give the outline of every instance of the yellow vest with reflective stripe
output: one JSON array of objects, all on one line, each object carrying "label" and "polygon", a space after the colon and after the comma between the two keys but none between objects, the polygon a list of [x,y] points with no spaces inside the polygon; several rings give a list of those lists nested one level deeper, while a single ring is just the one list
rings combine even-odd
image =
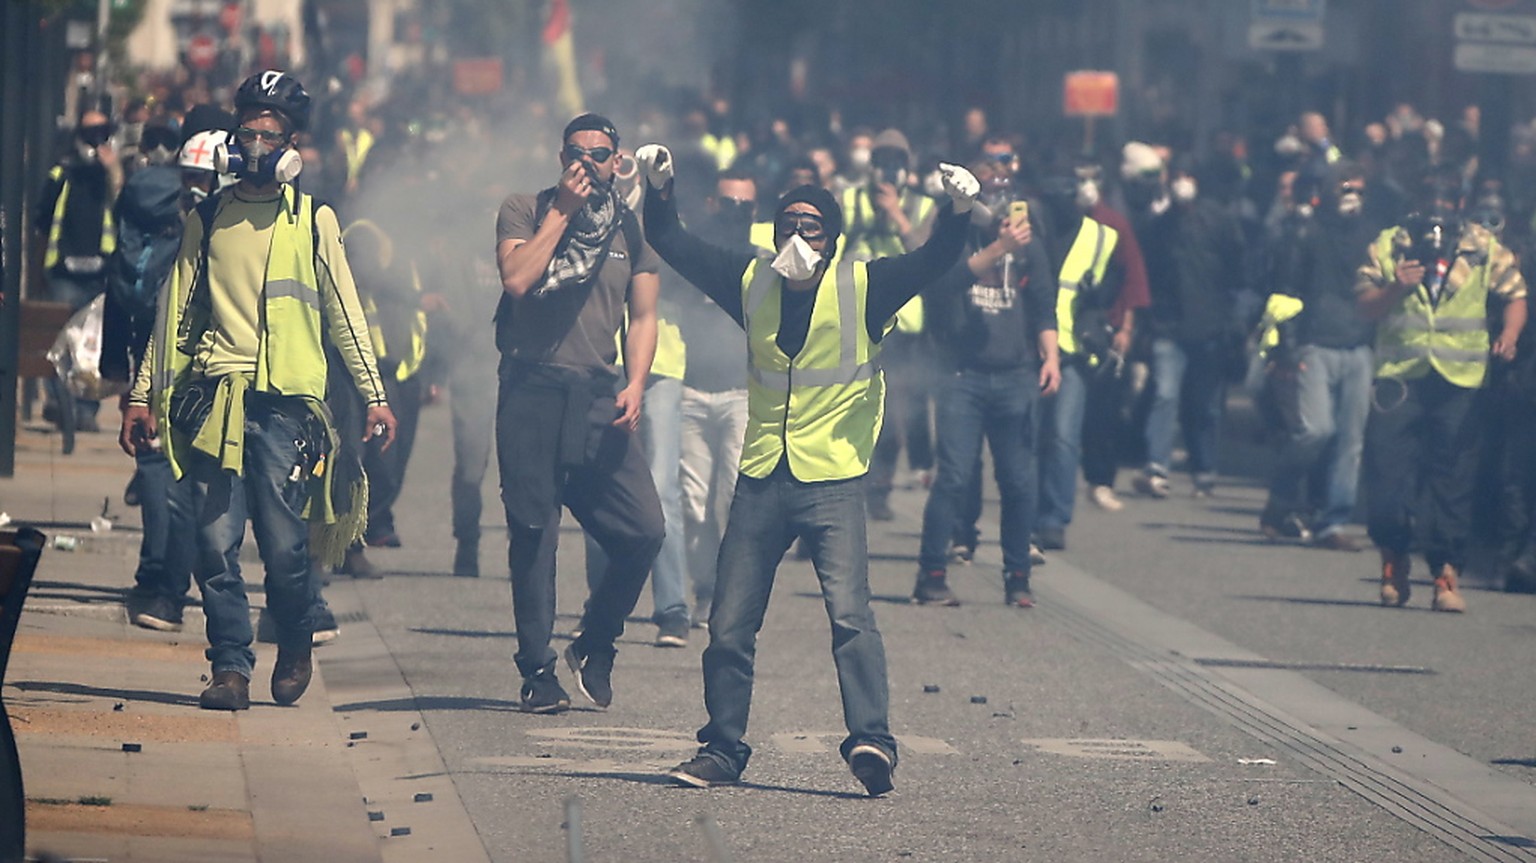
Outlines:
[{"label": "yellow vest with reflective stripe", "polygon": [[[1452,293],[1443,293],[1439,305],[1431,304],[1427,288],[1420,286],[1405,296],[1377,327],[1375,377],[1405,380],[1420,378],[1433,371],[1457,387],[1472,389],[1480,387],[1486,379],[1490,346],[1487,315],[1488,271],[1497,241],[1492,242],[1484,263],[1472,269],[1468,278]],[[1373,249],[1383,276],[1389,283],[1395,279],[1394,229],[1388,229],[1379,235]]]},{"label": "yellow vest with reflective stripe", "polygon": [[[653,376],[682,380],[686,372],[686,346],[679,326],[663,317],[658,309],[657,320],[657,343],[649,374]],[[617,365],[622,368],[624,364],[624,329],[614,335],[617,348]],[[625,322],[629,321],[627,308],[625,314]]]},{"label": "yellow vest with reflective stripe", "polygon": [[[876,223],[876,213],[871,196],[864,187],[852,187],[844,191],[841,202],[844,221],[844,235],[838,257],[851,257],[856,260],[865,261],[904,254],[907,250],[904,246],[900,235],[892,232],[877,233],[873,229]],[[896,328],[899,332],[913,334],[923,332],[925,321],[923,298],[919,295],[914,297],[896,313]],[[903,189],[900,193],[901,206],[911,225],[917,226],[927,219],[934,209],[935,202],[927,196]]]},{"label": "yellow vest with reflective stripe", "polygon": [[1118,240],[1118,231],[1093,219],[1084,217],[1075,239],[1064,260],[1059,274],[1056,310],[1059,351],[1063,354],[1074,354],[1078,352],[1074,329],[1080,285],[1090,280],[1093,285],[1101,285]]},{"label": "yellow vest with reflective stripe", "polygon": [[742,279],[743,306],[749,350],[748,416],[740,472],[752,478],[766,478],[785,457],[795,478],[812,483],[853,478],[866,474],[883,419],[884,380],[876,359],[881,345],[869,338],[865,321],[868,282],[866,264],[845,259],[817,285],[806,343],[792,359],[777,346],[784,281],[761,256],[747,267]]},{"label": "yellow vest with reflective stripe", "polygon": [[724,171],[730,168],[737,156],[737,149],[734,139],[730,136],[717,136],[711,133],[706,133],[700,140],[700,148],[714,159],[718,171]]},{"label": "yellow vest with reflective stripe", "polygon": [[[288,204],[285,213],[274,222],[264,278],[262,326],[258,334],[257,369],[250,387],[260,392],[324,400],[326,392],[327,366],[322,340],[324,329],[315,260],[311,197],[284,184],[281,192]],[[188,377],[196,346],[207,323],[185,313],[195,286],[172,277],[162,292],[152,371],[158,420],[168,422],[172,391]],[[169,435],[162,435],[168,457],[175,464]]]},{"label": "yellow vest with reflective stripe", "polygon": [[[413,313],[410,335],[410,344],[395,371],[395,379],[401,382],[408,380],[418,372],[424,364],[427,348],[426,336],[428,323],[426,312],[418,307]],[[371,294],[363,293],[364,312],[369,324],[369,330],[376,360],[396,358],[397,354],[391,351],[379,322],[381,318],[377,305]],[[418,269],[414,261],[409,263],[414,291],[418,296],[423,292]]]},{"label": "yellow vest with reflective stripe", "polygon": [[[64,179],[54,206],[48,237],[44,261],[44,269],[51,269],[58,263],[60,256],[59,244],[71,185],[69,180]],[[111,206],[103,206],[103,212],[100,245],[100,253],[103,257],[112,255],[116,248],[115,224]],[[64,169],[60,166],[55,166],[50,172],[50,178],[57,181],[64,177]]]},{"label": "yellow vest with reflective stripe", "polygon": [[357,179],[366,160],[375,142],[375,138],[369,129],[363,128],[355,132],[349,129],[343,129],[341,133],[347,172],[347,181],[351,182]]}]

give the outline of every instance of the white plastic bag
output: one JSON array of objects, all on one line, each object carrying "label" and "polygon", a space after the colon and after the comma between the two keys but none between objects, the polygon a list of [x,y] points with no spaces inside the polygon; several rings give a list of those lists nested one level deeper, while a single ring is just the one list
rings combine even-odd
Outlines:
[{"label": "white plastic bag", "polygon": [[128,388],[126,383],[103,380],[100,374],[102,346],[104,295],[98,295],[90,303],[73,314],[57,337],[47,355],[58,375],[76,398],[92,400],[101,400],[118,395]]}]

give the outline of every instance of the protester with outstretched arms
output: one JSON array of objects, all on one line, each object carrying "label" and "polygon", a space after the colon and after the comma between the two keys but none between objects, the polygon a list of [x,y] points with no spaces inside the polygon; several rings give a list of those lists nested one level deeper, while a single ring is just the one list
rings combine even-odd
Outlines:
[{"label": "protester with outstretched arms", "polygon": [[848,735],[839,751],[870,796],[888,793],[898,753],[888,723],[888,688],[883,643],[870,607],[864,482],[883,417],[884,381],[877,362],[882,340],[894,325],[895,312],[954,263],[963,248],[967,212],[980,187],[964,168],[944,166],[945,185],[954,204],[942,209],[928,243],[907,255],[865,262],[835,258],[843,217],[837,201],[821,187],[802,186],[781,197],[774,216],[776,256],[714,248],[680,226],[671,186],[672,158],[664,146],[648,145],[636,152],[648,183],[644,218],[649,242],[673,268],[710,297],[746,330],[748,346],[748,417],[738,482],[722,546],[703,668],[708,723],[698,732],[699,753],[667,774],[677,783],[698,787],[738,782],[752,751],[744,741],[752,690],[756,636],[762,625],[777,564],[797,537],[810,552],[833,631],[833,648]]}]

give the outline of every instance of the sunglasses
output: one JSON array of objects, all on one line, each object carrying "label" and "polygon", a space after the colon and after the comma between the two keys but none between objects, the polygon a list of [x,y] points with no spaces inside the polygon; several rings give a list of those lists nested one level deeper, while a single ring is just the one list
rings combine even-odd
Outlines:
[{"label": "sunglasses", "polygon": [[1356,194],[1362,194],[1365,190],[1364,185],[1348,184],[1344,184],[1339,187],[1339,192],[1341,195]]},{"label": "sunglasses", "polygon": [[585,158],[589,159],[593,162],[599,164],[606,162],[614,155],[615,149],[607,147],[584,148],[573,143],[567,143],[562,151],[566,159],[574,161]]},{"label": "sunglasses", "polygon": [[103,144],[110,138],[112,130],[109,125],[97,125],[81,127],[78,134],[82,141],[92,146],[99,146]]},{"label": "sunglasses", "polygon": [[775,220],[775,231],[777,235],[785,237],[796,234],[807,240],[816,240],[824,238],[826,234],[824,223],[821,217],[807,213],[782,213]]},{"label": "sunglasses", "polygon": [[259,130],[241,126],[235,132],[235,136],[240,143],[250,144],[258,139],[270,145],[277,145],[283,143],[286,139],[286,134],[280,131]]}]

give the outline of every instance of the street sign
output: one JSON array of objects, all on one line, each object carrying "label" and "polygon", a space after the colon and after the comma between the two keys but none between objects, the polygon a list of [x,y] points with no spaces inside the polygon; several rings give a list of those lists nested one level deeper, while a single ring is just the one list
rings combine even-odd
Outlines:
[{"label": "street sign", "polygon": [[216,40],[207,34],[198,34],[189,40],[187,48],[187,58],[190,65],[197,69],[205,71],[212,69],[217,59],[218,48]]},{"label": "street sign", "polygon": [[1249,25],[1249,43],[1251,47],[1260,50],[1295,51],[1309,51],[1320,50],[1324,44],[1324,32],[1321,22],[1255,22]]},{"label": "street sign", "polygon": [[1509,45],[1490,43],[1460,43],[1454,49],[1453,60],[1454,68],[1464,72],[1525,75],[1536,74],[1536,46]]},{"label": "street sign", "polygon": [[464,58],[453,62],[452,78],[455,92],[461,95],[482,95],[500,92],[504,79],[502,59],[498,57]]},{"label": "street sign", "polygon": [[1249,46],[1258,50],[1285,51],[1319,51],[1324,45],[1324,18],[1327,0],[1252,0],[1252,13],[1249,28]]},{"label": "street sign", "polygon": [[1536,74],[1536,15],[1461,12],[1454,17],[1454,30],[1457,40],[1453,55],[1453,65],[1459,71],[1477,73],[1510,74]]},{"label": "street sign", "polygon": [[1118,101],[1118,77],[1116,73],[1104,71],[1074,71],[1066,74],[1064,80],[1064,112],[1066,116],[1101,117],[1113,116],[1117,113]]}]

